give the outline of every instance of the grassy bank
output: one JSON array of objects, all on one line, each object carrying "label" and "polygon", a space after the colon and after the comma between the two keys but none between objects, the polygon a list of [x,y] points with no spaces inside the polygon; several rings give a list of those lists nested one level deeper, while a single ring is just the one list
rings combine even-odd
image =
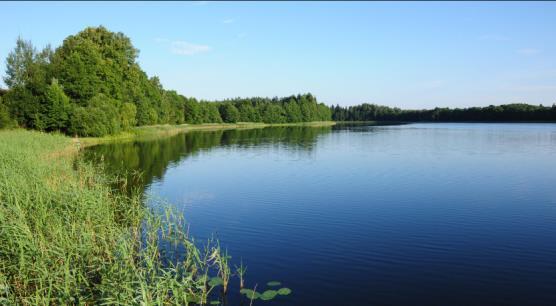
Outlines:
[{"label": "grassy bank", "polygon": [[[100,170],[76,158],[77,145],[70,137],[22,130],[0,131],[0,304],[47,305],[90,304],[144,304],[149,305],[201,303],[209,302],[213,288],[227,283],[231,276],[227,258],[217,244],[208,244],[204,249],[197,248],[190,237],[184,232],[183,220],[168,213],[163,217],[157,217],[144,207],[139,196],[129,197],[109,186],[124,186],[125,182],[104,176]],[[164,257],[165,252],[169,253],[179,249],[184,256],[179,262]]]},{"label": "grassy bank", "polygon": [[314,127],[327,126],[331,126],[337,123],[333,121],[320,121],[316,122],[289,123],[275,124],[258,123],[246,122],[235,123],[207,124],[193,124],[171,125],[159,125],[135,127],[129,131],[114,135],[102,137],[89,137],[79,138],[79,140],[84,146],[94,145],[100,143],[115,141],[131,140],[137,138],[143,138],[169,136],[184,132],[198,130],[211,130],[234,129],[248,129],[269,127],[278,126],[310,126]]}]

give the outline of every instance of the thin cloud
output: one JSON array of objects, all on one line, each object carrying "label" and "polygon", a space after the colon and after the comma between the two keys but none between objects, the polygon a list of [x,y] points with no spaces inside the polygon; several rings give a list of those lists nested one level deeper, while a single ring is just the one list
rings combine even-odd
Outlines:
[{"label": "thin cloud", "polygon": [[533,48],[523,48],[518,50],[517,49],[517,53],[523,55],[535,55],[540,53],[541,51],[541,50]]},{"label": "thin cloud", "polygon": [[247,35],[248,34],[243,32],[238,34],[237,33],[237,38],[241,39],[246,37]]},{"label": "thin cloud", "polygon": [[230,19],[226,19],[222,20],[222,23],[226,24],[230,24],[235,22],[235,19],[228,18]]},{"label": "thin cloud", "polygon": [[207,52],[211,50],[211,47],[207,45],[195,44],[184,41],[172,41],[171,44],[171,52],[178,55],[183,55],[188,56]]}]

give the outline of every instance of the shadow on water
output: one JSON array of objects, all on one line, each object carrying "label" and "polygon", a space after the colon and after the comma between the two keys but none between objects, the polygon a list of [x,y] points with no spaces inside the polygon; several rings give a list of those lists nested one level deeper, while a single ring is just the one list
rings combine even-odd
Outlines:
[{"label": "shadow on water", "polygon": [[183,160],[195,156],[204,151],[208,151],[215,148],[232,147],[245,148],[257,146],[279,145],[287,146],[289,150],[310,152],[313,148],[319,135],[327,134],[332,131],[332,127],[314,127],[291,126],[287,127],[270,127],[254,129],[242,129],[207,131],[192,131],[164,138],[144,140],[140,139],[132,142],[120,142],[97,145],[86,149],[83,154],[85,159],[102,164],[109,174],[125,175],[127,182],[126,188],[129,192],[133,189],[143,192],[152,182],[163,177],[167,168],[174,164],[178,164]]}]

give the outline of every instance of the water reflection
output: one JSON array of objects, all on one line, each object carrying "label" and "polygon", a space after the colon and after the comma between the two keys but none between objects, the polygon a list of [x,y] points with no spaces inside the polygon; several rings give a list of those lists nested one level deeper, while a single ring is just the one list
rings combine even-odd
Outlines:
[{"label": "water reflection", "polygon": [[287,127],[271,127],[252,129],[241,129],[206,131],[192,131],[165,138],[103,144],[89,148],[84,153],[84,158],[103,164],[108,173],[127,176],[127,189],[137,188],[142,192],[154,181],[161,179],[169,167],[179,164],[183,160],[197,155],[202,152],[215,148],[224,148],[229,147],[246,148],[258,146],[286,146],[288,150],[300,153],[310,153],[313,149],[318,137],[332,131],[332,127],[314,127],[291,126]]}]

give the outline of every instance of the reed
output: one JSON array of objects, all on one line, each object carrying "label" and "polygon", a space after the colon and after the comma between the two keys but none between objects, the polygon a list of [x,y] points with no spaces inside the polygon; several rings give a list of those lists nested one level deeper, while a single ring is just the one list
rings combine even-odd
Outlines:
[{"label": "reed", "polygon": [[235,268],[236,270],[236,274],[239,278],[240,282],[240,290],[244,288],[245,282],[245,277],[247,270],[247,265],[246,267],[243,263],[243,260],[240,260],[240,264],[238,267],[236,264]]},{"label": "reed", "polygon": [[[78,157],[79,143],[63,135],[20,130],[0,131],[0,305],[74,305],[78,304],[127,305],[180,305],[218,303],[212,298],[225,297],[231,277],[230,257],[216,239],[199,244],[189,234],[183,216],[168,209],[151,211],[145,207],[140,192],[127,193],[127,179],[106,176],[100,167],[83,161]],[[243,288],[245,269],[242,263],[237,271]],[[224,289],[219,293],[213,289],[221,285]],[[246,297],[252,302],[254,296]]]}]

